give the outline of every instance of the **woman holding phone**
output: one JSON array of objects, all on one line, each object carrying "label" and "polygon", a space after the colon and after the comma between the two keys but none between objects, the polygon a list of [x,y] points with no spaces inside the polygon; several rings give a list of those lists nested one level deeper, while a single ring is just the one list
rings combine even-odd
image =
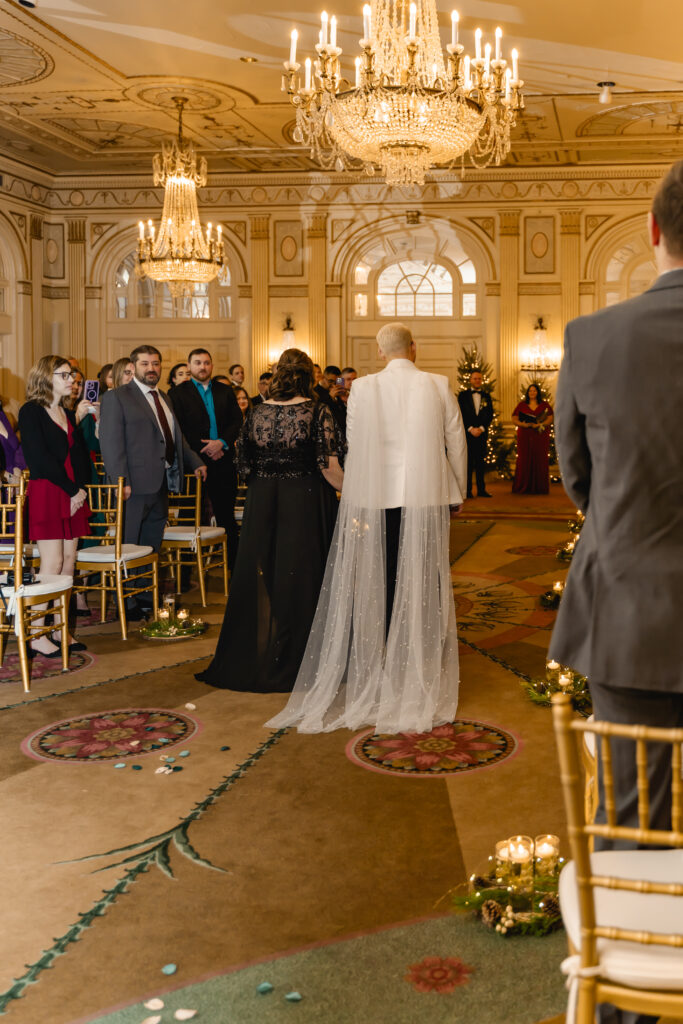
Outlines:
[{"label": "woman holding phone", "polygon": [[[25,458],[30,474],[27,491],[29,539],[37,544],[40,556],[40,573],[73,575],[79,537],[89,534],[89,511],[85,487],[90,478],[90,462],[85,444],[73,411],[65,407],[65,401],[71,396],[74,371],[61,356],[43,356],[29,371],[27,383],[27,400],[19,412],[19,425]],[[44,635],[31,643],[31,647],[36,653],[55,658],[60,656],[60,647]],[[86,646],[70,639],[69,650],[83,650]]]}]

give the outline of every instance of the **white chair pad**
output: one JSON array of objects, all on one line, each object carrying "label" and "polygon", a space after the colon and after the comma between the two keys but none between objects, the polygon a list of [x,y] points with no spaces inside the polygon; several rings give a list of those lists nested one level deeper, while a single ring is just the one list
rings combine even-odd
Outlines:
[{"label": "white chair pad", "polygon": [[[24,557],[39,558],[39,550],[37,546],[38,545],[26,544],[24,546]],[[14,554],[15,548],[14,544],[2,543],[0,546],[0,555]]]},{"label": "white chair pad", "polygon": [[[184,541],[191,542],[195,539],[196,533],[194,529],[181,526],[168,526],[164,531],[164,540]],[[225,528],[202,526],[200,529],[200,536],[202,541],[220,540],[225,535]]]},{"label": "white chair pad", "polygon": [[[51,575],[38,575],[36,583],[23,585],[18,588],[20,597],[30,597],[53,593],[61,593],[71,589],[73,582],[72,576],[59,574]],[[3,585],[2,590],[6,599],[12,600],[16,594],[16,588]]]},{"label": "white chair pad", "polygon": [[[77,565],[96,562],[107,563],[116,563],[115,545],[102,545],[85,548],[77,553]],[[153,547],[130,544],[122,544],[121,549],[121,561],[125,562],[145,556],[153,553]]]},{"label": "white chair pad", "polygon": [[[601,967],[600,978],[636,988],[676,991],[683,991],[683,949],[623,941],[598,939],[597,944]],[[628,892],[616,890],[595,889],[596,921],[601,925],[662,934],[680,933],[683,910],[683,897]],[[590,855],[594,874],[651,881],[683,884],[683,849],[669,850],[602,851]],[[575,863],[571,860],[562,870],[559,883],[559,893],[563,922],[573,946],[578,950],[581,944],[579,907],[577,894]]]}]

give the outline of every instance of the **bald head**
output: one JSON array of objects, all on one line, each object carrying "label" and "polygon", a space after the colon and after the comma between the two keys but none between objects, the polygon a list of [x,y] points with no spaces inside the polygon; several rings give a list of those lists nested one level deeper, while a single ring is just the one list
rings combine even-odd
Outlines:
[{"label": "bald head", "polygon": [[414,344],[411,332],[405,325],[399,322],[383,325],[377,336],[377,342],[381,352],[387,360],[394,358],[410,358],[414,351]]}]

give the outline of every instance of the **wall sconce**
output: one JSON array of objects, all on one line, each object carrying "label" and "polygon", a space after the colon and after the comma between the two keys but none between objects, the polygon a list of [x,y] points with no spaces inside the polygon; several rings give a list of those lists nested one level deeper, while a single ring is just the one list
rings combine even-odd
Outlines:
[{"label": "wall sconce", "polygon": [[547,341],[547,327],[541,315],[535,322],[533,340],[530,345],[522,349],[521,356],[521,370],[535,372],[555,372],[559,369],[560,359],[560,350],[556,347],[550,348]]},{"label": "wall sconce", "polygon": [[272,344],[269,353],[271,362],[277,362],[285,349],[295,347],[295,327],[290,315],[288,313],[283,326],[281,342]]}]

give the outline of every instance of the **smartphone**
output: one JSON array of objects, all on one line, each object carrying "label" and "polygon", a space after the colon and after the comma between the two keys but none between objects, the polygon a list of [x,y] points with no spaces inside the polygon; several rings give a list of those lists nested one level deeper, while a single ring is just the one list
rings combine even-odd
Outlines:
[{"label": "smartphone", "polygon": [[345,387],[345,382],[344,377],[340,376],[336,378],[336,385],[340,387]]},{"label": "smartphone", "polygon": [[90,379],[85,381],[84,386],[83,397],[85,401],[91,404],[97,403],[99,399],[99,393],[100,385],[98,379],[92,380]]}]

